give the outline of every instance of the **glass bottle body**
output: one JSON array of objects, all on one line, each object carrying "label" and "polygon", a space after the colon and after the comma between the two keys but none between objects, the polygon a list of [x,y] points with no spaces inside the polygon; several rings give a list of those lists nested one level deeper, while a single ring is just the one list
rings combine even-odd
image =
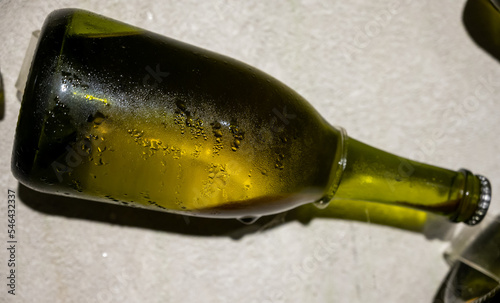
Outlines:
[{"label": "glass bottle body", "polygon": [[[45,23],[27,82],[17,129],[13,157],[13,172],[20,181],[32,188],[53,193],[201,216],[230,217],[256,216],[280,212],[308,202],[326,204],[333,198],[391,203],[439,213],[455,221],[469,220],[478,208],[481,180],[467,172],[455,172],[406,160],[372,148],[346,136],[343,131],[331,126],[299,95],[277,80],[241,62],[109,19],[79,10],[60,10],[51,14]],[[464,197],[472,201],[463,202]]]},{"label": "glass bottle body", "polygon": [[243,214],[275,212],[308,202],[321,200],[329,195],[326,191],[341,138],[340,132],[329,126],[305,100],[281,83],[240,62],[144,31],[118,24],[124,28],[87,30],[85,22],[95,21],[96,17],[82,13],[61,12],[46,23],[38,48],[25,94],[17,132],[14,171],[27,172],[16,175],[32,187],[89,198],[120,201],[175,211],[187,211],[195,214],[235,217]]}]

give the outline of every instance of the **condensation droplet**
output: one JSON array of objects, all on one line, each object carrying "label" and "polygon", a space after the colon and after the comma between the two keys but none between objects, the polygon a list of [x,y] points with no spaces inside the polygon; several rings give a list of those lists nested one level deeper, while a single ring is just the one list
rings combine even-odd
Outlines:
[{"label": "condensation droplet", "polygon": [[222,137],[222,133],[221,129],[214,129],[213,132],[216,138],[217,137]]},{"label": "condensation droplet", "polygon": [[244,224],[249,225],[250,225],[256,222],[260,217],[256,216],[245,216],[243,217],[237,218],[238,221]]},{"label": "condensation droplet", "polygon": [[106,118],[102,113],[98,112],[94,115],[93,119],[93,123],[96,125],[98,125],[102,124],[102,123],[105,119]]},{"label": "condensation droplet", "polygon": [[325,209],[330,203],[330,201],[322,200],[318,200],[320,201],[317,201],[313,203],[317,208],[321,209]]}]

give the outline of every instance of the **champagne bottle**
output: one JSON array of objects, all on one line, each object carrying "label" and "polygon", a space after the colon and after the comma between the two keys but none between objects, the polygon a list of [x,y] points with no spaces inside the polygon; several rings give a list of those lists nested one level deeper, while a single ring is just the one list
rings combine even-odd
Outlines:
[{"label": "champagne bottle", "polygon": [[36,190],[56,194],[154,209],[195,216],[248,219],[285,211],[312,201],[322,208],[335,199],[370,202],[409,207],[442,215],[455,222],[478,223],[486,213],[491,199],[491,189],[487,179],[465,170],[453,171],[405,159],[369,146],[348,136],[343,129],[333,127],[301,96],[274,78],[239,61],[82,10],[65,9],[53,12],[48,16],[42,29],[25,88],[15,138],[12,166],[13,173],[20,182]]},{"label": "champagne bottle", "polygon": [[450,271],[444,280],[434,300],[435,303],[468,302],[480,303],[493,302],[498,302],[500,298],[500,252],[498,248],[500,245],[500,216],[492,218],[491,216],[486,218],[480,226],[475,228],[465,228],[453,238],[450,246],[445,252],[445,258],[451,267]]},{"label": "champagne bottle", "polygon": [[498,60],[500,60],[500,0],[468,0],[465,6],[463,14],[463,21],[464,25],[472,39],[482,48]]},{"label": "champagne bottle", "polygon": [[500,297],[500,283],[487,275],[466,264],[458,261],[452,268],[446,277],[432,303],[460,303],[464,302],[477,303],[494,303],[499,301]]},{"label": "champagne bottle", "polygon": [[[500,242],[500,216],[493,219],[489,217],[489,222],[484,222],[479,229],[466,229],[454,237],[451,246],[445,254],[445,257],[452,267],[441,285],[434,299],[434,303],[470,302],[477,303],[491,303],[500,301],[500,253],[498,249]],[[465,6],[463,14],[463,22],[472,39],[482,48],[498,60],[500,60],[500,42],[499,38],[500,28],[500,0],[468,0]]]}]

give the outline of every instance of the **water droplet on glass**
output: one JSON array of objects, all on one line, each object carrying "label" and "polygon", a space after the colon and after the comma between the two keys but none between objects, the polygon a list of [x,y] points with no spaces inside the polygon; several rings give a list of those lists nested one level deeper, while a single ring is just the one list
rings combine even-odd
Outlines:
[{"label": "water droplet on glass", "polygon": [[99,125],[104,121],[106,117],[100,112],[98,112],[93,116],[92,120],[94,124]]},{"label": "water droplet on glass", "polygon": [[256,216],[244,216],[246,217],[241,217],[237,219],[240,222],[244,224],[248,225],[252,224],[257,221],[260,217]]},{"label": "water droplet on glass", "polygon": [[213,132],[216,138],[217,137],[222,137],[222,133],[221,129],[214,129]]},{"label": "water droplet on glass", "polygon": [[313,203],[317,208],[321,209],[325,209],[330,203],[330,201],[322,200],[318,200],[320,201],[317,201]]}]

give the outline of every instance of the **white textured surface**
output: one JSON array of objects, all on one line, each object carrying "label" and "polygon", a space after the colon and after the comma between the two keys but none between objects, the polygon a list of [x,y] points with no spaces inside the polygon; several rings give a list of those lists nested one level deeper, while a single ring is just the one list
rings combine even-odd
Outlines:
[{"label": "white textured surface", "polygon": [[[0,65],[5,87],[5,114],[0,127],[0,302],[361,302],[430,302],[448,268],[441,257],[443,242],[428,240],[421,234],[363,223],[328,219],[315,219],[308,225],[292,222],[261,233],[251,233],[236,241],[229,236],[208,237],[182,232],[189,220],[176,218],[179,228],[148,228],[113,223],[121,220],[113,213],[105,214],[102,220],[69,217],[39,211],[18,199],[18,267],[17,294],[14,298],[6,295],[6,189],[18,190],[18,183],[10,173],[10,155],[19,106],[14,87],[31,31],[40,27],[46,15],[56,8],[79,7],[234,57],[268,72],[302,94],[333,124],[345,126],[351,136],[399,155],[454,169],[465,167],[491,178],[494,192],[500,192],[496,180],[500,180],[499,129],[500,64],[475,45],[466,33],[461,18],[464,2],[455,0],[391,1],[396,9],[390,9],[384,0],[320,1],[138,1],[15,1],[1,0],[0,5]],[[486,88],[487,94],[479,94],[480,103],[468,107],[467,99]],[[497,213],[500,209],[497,202],[491,211]]]}]

